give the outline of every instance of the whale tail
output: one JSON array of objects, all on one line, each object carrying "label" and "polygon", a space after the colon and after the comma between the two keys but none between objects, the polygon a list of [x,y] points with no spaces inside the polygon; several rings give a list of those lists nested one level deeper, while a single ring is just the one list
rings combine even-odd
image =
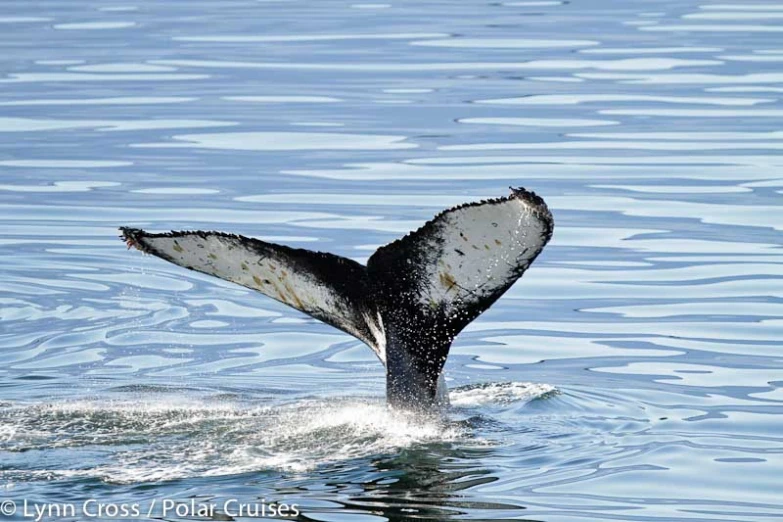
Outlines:
[{"label": "whale tail", "polygon": [[411,409],[426,409],[439,402],[438,384],[452,341],[461,330],[499,298],[527,269],[550,239],[553,229],[552,217],[544,201],[533,192],[514,188],[508,197],[466,204],[443,211],[417,230],[377,250],[369,259],[366,267],[352,260],[331,254],[293,248],[242,236],[217,232],[190,231],[155,234],[132,228],[121,227],[122,237],[129,246],[187,268],[218,277],[258,291],[350,334],[365,342],[386,366],[388,399],[391,405]]}]

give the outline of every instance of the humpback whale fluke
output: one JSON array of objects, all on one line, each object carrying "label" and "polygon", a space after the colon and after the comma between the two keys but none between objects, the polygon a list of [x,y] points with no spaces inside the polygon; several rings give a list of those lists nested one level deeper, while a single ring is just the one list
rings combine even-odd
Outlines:
[{"label": "humpback whale fluke", "polygon": [[364,265],[336,255],[288,247],[238,235],[219,232],[188,231],[153,234],[139,229],[121,227],[122,237],[128,245],[181,266],[218,277],[258,291],[357,337],[369,346],[386,366],[388,402],[393,406],[408,409],[428,409],[445,400],[445,388],[441,373],[453,340],[462,329],[497,300],[525,271],[549,241],[554,225],[551,214],[543,200],[533,192],[513,187],[510,196],[465,204],[443,211],[417,230],[377,250]]}]

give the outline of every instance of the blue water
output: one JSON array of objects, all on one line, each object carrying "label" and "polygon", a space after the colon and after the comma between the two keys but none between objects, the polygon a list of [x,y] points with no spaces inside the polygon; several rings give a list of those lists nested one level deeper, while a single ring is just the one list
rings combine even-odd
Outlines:
[{"label": "blue water", "polygon": [[[568,521],[779,520],[783,517],[783,124],[783,7],[773,1],[601,0],[490,2],[217,1],[133,2],[51,0],[47,2],[4,1],[0,7],[0,497],[20,508],[8,519],[24,519],[22,503],[151,503],[196,501],[221,505],[226,500],[298,504],[301,520],[354,521],[459,519]],[[528,187],[546,198],[557,224],[552,241],[521,281],[458,337],[445,368],[455,408],[440,422],[399,418],[384,409],[384,369],[361,342],[251,291],[125,249],[116,227],[223,230],[364,260],[378,247],[416,228],[439,210],[461,202],[505,195],[509,185]]]}]

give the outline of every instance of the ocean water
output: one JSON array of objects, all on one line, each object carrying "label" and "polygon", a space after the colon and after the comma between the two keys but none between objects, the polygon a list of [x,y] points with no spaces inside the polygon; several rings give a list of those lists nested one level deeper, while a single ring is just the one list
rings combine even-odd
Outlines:
[{"label": "ocean water", "polygon": [[[783,518],[783,31],[783,6],[770,0],[632,0],[388,2],[201,0],[186,2],[52,0],[35,2],[5,0],[0,6],[0,506],[8,520],[29,520],[22,507],[75,506],[76,514],[49,512],[43,520],[117,519],[110,506],[139,506],[137,518],[243,520],[237,505],[297,505],[298,520],[369,522],[387,520],[773,521]],[[413,419],[385,409],[383,367],[361,342],[251,291],[125,249],[116,227],[222,230],[366,260],[377,247],[413,230],[448,205],[507,194],[509,186],[523,186],[545,197],[557,223],[552,241],[519,283],[457,338],[446,366],[453,407],[442,419]]]}]

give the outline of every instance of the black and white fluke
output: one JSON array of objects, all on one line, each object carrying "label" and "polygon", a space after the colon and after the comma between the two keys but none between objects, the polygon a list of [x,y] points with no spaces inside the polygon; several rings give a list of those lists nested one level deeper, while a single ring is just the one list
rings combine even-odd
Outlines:
[{"label": "black and white fluke", "polygon": [[551,214],[543,200],[532,192],[519,188],[506,197],[465,204],[443,211],[416,231],[377,250],[365,265],[336,255],[294,248],[222,232],[187,231],[156,234],[133,228],[121,227],[122,237],[128,245],[181,266],[218,277],[258,291],[357,337],[373,350],[386,367],[388,401],[392,406],[407,409],[426,410],[447,402],[447,393],[442,372],[452,341],[463,328],[490,306],[523,274],[549,241],[554,226]]}]

